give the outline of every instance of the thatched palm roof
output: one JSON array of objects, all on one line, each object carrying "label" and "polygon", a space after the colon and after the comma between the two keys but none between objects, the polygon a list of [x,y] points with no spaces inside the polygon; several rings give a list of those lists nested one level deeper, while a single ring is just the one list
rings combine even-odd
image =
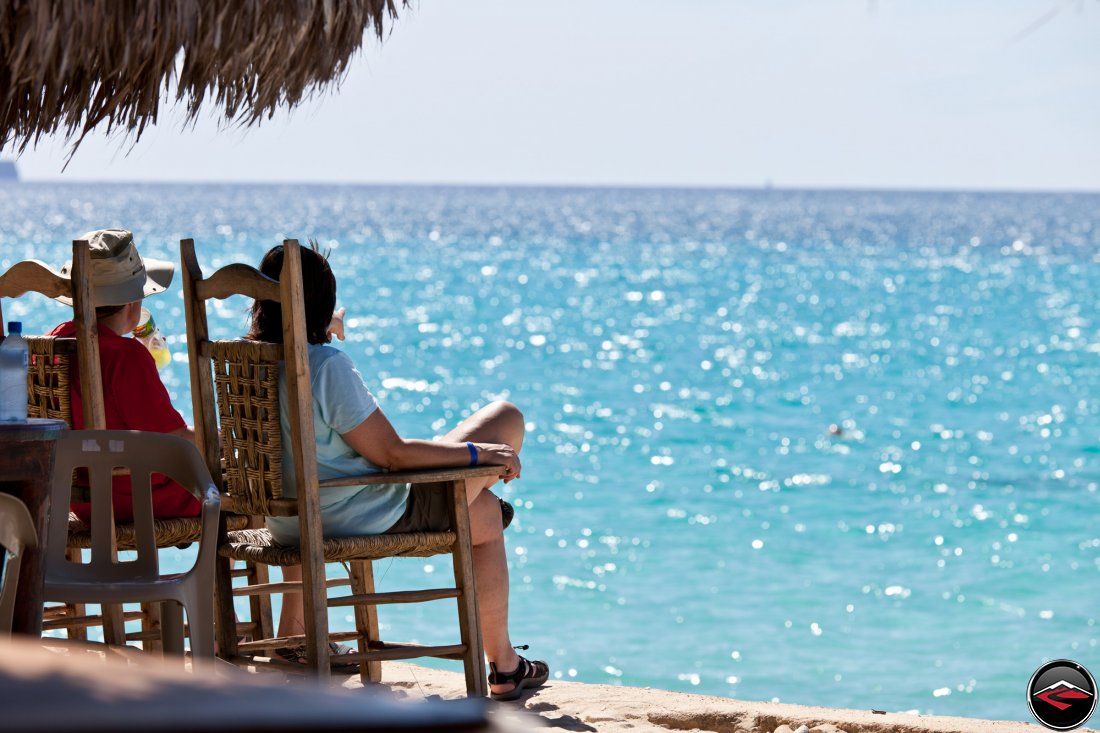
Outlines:
[{"label": "thatched palm roof", "polygon": [[22,151],[41,136],[62,132],[77,145],[86,133],[106,122],[107,131],[124,130],[136,140],[147,125],[156,121],[162,96],[171,88],[186,107],[188,122],[196,118],[204,101],[211,99],[228,121],[252,126],[282,107],[291,108],[328,83],[342,78],[353,53],[360,47],[368,27],[381,40],[386,20],[397,18],[394,0],[7,0],[0,2],[0,149]]}]

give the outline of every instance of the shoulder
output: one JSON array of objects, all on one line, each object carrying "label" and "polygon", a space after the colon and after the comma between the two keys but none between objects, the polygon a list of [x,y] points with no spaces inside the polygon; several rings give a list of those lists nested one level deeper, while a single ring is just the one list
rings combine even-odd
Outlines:
[{"label": "shoulder", "polygon": [[117,359],[124,360],[129,363],[139,364],[143,366],[147,363],[153,363],[152,357],[145,345],[136,339],[132,338],[117,337],[109,339],[101,339],[100,344]]},{"label": "shoulder", "polygon": [[329,392],[337,399],[349,399],[367,389],[362,375],[346,352],[327,345],[310,345],[310,356],[311,383],[315,392],[319,390]]},{"label": "shoulder", "polygon": [[311,377],[311,382],[315,390],[324,385],[346,385],[350,382],[362,380],[350,357],[344,352],[336,348],[326,345],[309,345],[309,366]]},{"label": "shoulder", "polygon": [[353,368],[352,361],[346,353],[329,345],[315,345],[311,344],[308,349],[310,368],[314,371],[331,368]]},{"label": "shoulder", "polygon": [[337,358],[340,356],[346,356],[343,351],[328,344],[308,344],[308,350],[309,356],[311,360],[316,359],[324,359]]},{"label": "shoulder", "polygon": [[152,356],[146,347],[137,339],[121,337],[113,333],[105,339],[101,332],[100,345],[101,359],[105,368],[126,379],[142,382],[155,381],[161,383],[160,376]]},{"label": "shoulder", "polygon": [[76,331],[74,321],[68,321],[58,325],[47,334],[48,336],[65,338],[74,336]]},{"label": "shoulder", "polygon": [[[155,365],[146,347],[137,339],[121,336],[107,328],[100,326],[97,331],[98,343],[101,359],[105,365],[119,365],[123,368],[144,368],[147,361],[156,373]],[[75,335],[75,327],[72,327],[72,335]]]}]

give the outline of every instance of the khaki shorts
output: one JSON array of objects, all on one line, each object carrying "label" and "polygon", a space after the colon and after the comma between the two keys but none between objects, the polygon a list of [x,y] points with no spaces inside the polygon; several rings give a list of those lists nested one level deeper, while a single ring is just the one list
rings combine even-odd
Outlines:
[{"label": "khaki shorts", "polygon": [[416,484],[411,489],[406,504],[406,509],[401,518],[384,534],[393,534],[414,532],[451,531],[451,524],[449,507],[450,501],[447,491],[448,483]]}]

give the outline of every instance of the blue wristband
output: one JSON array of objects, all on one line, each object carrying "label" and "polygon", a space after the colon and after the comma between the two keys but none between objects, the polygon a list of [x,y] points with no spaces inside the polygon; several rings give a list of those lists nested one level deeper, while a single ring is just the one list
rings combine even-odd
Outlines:
[{"label": "blue wristband", "polygon": [[476,466],[478,461],[478,451],[475,445],[471,442],[467,442],[466,445],[469,451],[471,459],[469,465],[471,467]]}]

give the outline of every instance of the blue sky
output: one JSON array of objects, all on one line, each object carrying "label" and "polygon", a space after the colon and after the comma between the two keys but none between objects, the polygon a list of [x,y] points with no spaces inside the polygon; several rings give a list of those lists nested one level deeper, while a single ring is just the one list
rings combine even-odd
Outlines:
[{"label": "blue sky", "polygon": [[[340,87],[253,130],[223,129],[210,117],[183,131],[179,113],[168,113],[131,151],[126,139],[87,139],[64,174],[65,142],[49,139],[17,161],[24,180],[42,180],[588,184],[1052,190],[1100,190],[1100,3],[1096,0],[811,0],[730,1],[712,0],[561,0],[537,3],[502,0],[422,0],[404,12],[383,45],[370,38]],[[1050,14],[1050,20],[1027,34],[1025,30]]]}]

